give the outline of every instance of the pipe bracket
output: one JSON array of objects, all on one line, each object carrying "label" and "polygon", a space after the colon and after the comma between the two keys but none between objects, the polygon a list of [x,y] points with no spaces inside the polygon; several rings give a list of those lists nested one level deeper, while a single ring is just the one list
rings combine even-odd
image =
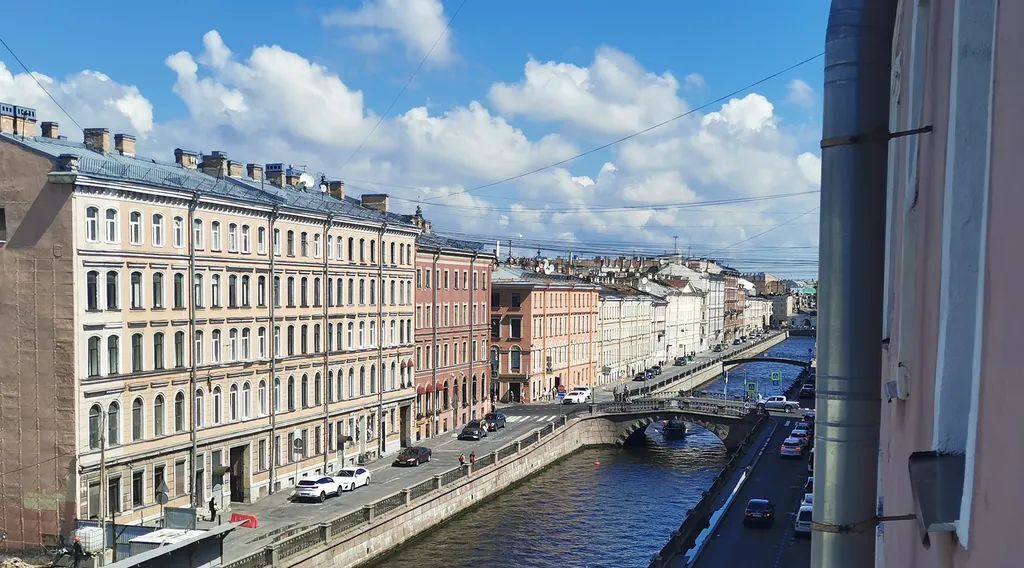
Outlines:
[{"label": "pipe bracket", "polygon": [[820,148],[824,149],[837,146],[857,144],[863,142],[879,141],[883,140],[886,141],[907,136],[932,132],[933,128],[931,125],[923,127],[895,132],[881,132],[824,138],[820,141]]},{"label": "pipe bracket", "polygon": [[837,524],[814,522],[810,523],[813,531],[839,534],[842,533],[861,533],[871,529],[883,522],[894,521],[913,520],[918,517],[914,514],[907,514],[903,515],[883,516],[875,516],[866,520],[848,524]]}]

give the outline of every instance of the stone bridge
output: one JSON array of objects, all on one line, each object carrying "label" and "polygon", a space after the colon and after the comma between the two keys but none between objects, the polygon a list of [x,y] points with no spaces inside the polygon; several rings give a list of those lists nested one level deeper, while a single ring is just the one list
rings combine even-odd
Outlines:
[{"label": "stone bridge", "polygon": [[804,369],[808,369],[811,365],[810,361],[796,359],[762,356],[764,357],[735,358],[722,361],[723,367],[733,366],[745,363],[764,362],[778,363],[798,366]]},{"label": "stone bridge", "polygon": [[628,444],[640,442],[649,424],[675,417],[704,428],[713,433],[721,440],[729,453],[738,449],[749,432],[757,425],[764,415],[753,408],[740,402],[689,397],[664,399],[645,399],[630,403],[600,403],[592,406],[592,412],[617,426],[617,444]]}]

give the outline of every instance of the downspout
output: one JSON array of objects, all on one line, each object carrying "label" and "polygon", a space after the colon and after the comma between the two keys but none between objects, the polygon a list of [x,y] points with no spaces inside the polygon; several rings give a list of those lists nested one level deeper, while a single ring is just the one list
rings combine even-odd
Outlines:
[{"label": "downspout", "polygon": [[[327,387],[327,379],[329,371],[329,347],[334,336],[329,332],[329,300],[332,288],[329,284],[329,267],[328,260],[330,248],[327,243],[328,235],[333,222],[334,214],[328,214],[324,227],[322,239],[323,275],[322,284],[324,288],[321,297],[323,309],[323,370],[321,382],[324,386],[322,399],[324,416],[324,435],[330,438],[329,404],[332,394]],[[324,451],[323,456],[324,471],[327,471],[329,451]]]},{"label": "downspout", "polygon": [[269,311],[268,338],[270,358],[270,380],[268,385],[270,402],[270,424],[271,428],[269,441],[270,453],[270,472],[268,494],[274,494],[277,469],[277,459],[279,452],[277,445],[276,426],[276,419],[278,400],[275,386],[276,376],[276,362],[277,356],[275,334],[276,323],[275,316],[275,309],[279,291],[275,279],[276,242],[274,228],[279,213],[279,207],[275,205],[268,220],[268,229],[270,272],[268,279]]},{"label": "downspout", "polygon": [[195,485],[197,469],[197,425],[195,421],[196,412],[195,405],[197,367],[195,342],[196,324],[195,272],[194,216],[199,200],[198,192],[193,192],[188,211],[188,220],[185,229],[188,235],[189,261],[188,265],[189,313],[189,333],[191,360],[189,375],[190,395],[190,401],[188,406],[190,410],[190,437],[191,503],[193,508],[199,508],[202,504],[197,502],[197,493]]},{"label": "downspout", "polygon": [[377,295],[375,299],[377,303],[377,322],[378,334],[377,339],[378,379],[378,427],[377,432],[379,441],[378,456],[383,456],[386,448],[386,435],[384,427],[386,423],[383,413],[383,397],[385,382],[385,370],[383,360],[383,340],[384,336],[383,315],[383,305],[384,287],[383,278],[384,248],[383,237],[389,225],[385,221],[379,229],[378,237],[377,256],[378,274]]},{"label": "downspout", "polygon": [[818,353],[818,425],[815,432],[819,478],[815,485],[811,566],[850,568],[874,565],[876,501],[880,422],[880,388],[882,312],[891,52],[897,0],[833,0],[826,38],[821,200]]},{"label": "downspout", "polygon": [[438,282],[437,281],[438,274],[437,265],[441,249],[437,249],[433,254],[431,269],[433,278],[431,284],[432,302],[431,306],[432,340],[432,350],[430,355],[431,377],[431,383],[434,388],[434,402],[432,413],[434,425],[433,430],[433,436],[438,436],[439,412],[438,406],[440,394],[437,390],[437,362],[439,359],[437,352],[438,347],[437,330],[438,326],[437,295]]},{"label": "downspout", "polygon": [[[474,327],[476,312],[474,301],[475,283],[469,283],[470,293],[470,315],[469,344],[472,351],[469,358],[470,364],[470,371],[469,376],[474,378],[475,374],[474,358],[475,360],[475,350],[473,347],[475,342]],[[480,389],[480,399],[477,403],[483,402],[486,392],[483,377],[481,377],[479,385]],[[474,252],[471,258],[469,276],[472,277],[475,269],[475,264],[478,254]],[[471,407],[471,418],[473,409]],[[474,397],[476,392],[474,387]],[[480,419],[484,419],[481,415]]]}]

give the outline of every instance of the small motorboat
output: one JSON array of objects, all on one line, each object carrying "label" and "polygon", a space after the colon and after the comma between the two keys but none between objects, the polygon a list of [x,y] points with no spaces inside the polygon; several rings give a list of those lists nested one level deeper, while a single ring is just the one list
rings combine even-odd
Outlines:
[{"label": "small motorboat", "polygon": [[667,421],[662,428],[663,435],[667,439],[679,439],[684,438],[687,432],[686,426],[683,420],[673,418]]}]

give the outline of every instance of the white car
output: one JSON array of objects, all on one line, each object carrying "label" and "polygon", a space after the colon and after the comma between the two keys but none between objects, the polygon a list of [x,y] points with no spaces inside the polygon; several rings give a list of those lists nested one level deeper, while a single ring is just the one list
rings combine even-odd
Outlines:
[{"label": "white car", "polygon": [[782,444],[780,450],[780,456],[785,457],[794,457],[799,458],[803,456],[804,447],[802,443],[799,439],[790,437],[785,439]]},{"label": "white car", "polygon": [[328,496],[335,495],[339,495],[340,487],[339,483],[332,477],[327,476],[314,479],[301,479],[296,488],[295,497],[299,499],[307,499],[318,500],[322,503]]},{"label": "white car", "polygon": [[367,486],[370,482],[370,472],[362,467],[347,467],[339,470],[335,476],[335,478],[341,490],[346,491],[351,491],[361,486]]},{"label": "white car", "polygon": [[797,428],[792,430],[789,437],[794,438],[801,440],[802,444],[806,446],[810,446],[810,439],[808,430]]},{"label": "white car", "polygon": [[565,404],[580,404],[588,402],[590,395],[589,391],[571,391],[564,396],[562,403]]},{"label": "white car", "polygon": [[760,408],[776,410],[782,410],[788,413],[793,413],[799,408],[799,404],[795,401],[790,401],[784,396],[779,396],[777,395],[759,399],[756,405]]},{"label": "white car", "polygon": [[802,506],[813,506],[813,493],[805,493],[802,502],[799,504]]},{"label": "white car", "polygon": [[811,535],[811,525],[813,513],[813,507],[810,505],[801,505],[797,513],[794,525],[794,533],[797,535]]}]

